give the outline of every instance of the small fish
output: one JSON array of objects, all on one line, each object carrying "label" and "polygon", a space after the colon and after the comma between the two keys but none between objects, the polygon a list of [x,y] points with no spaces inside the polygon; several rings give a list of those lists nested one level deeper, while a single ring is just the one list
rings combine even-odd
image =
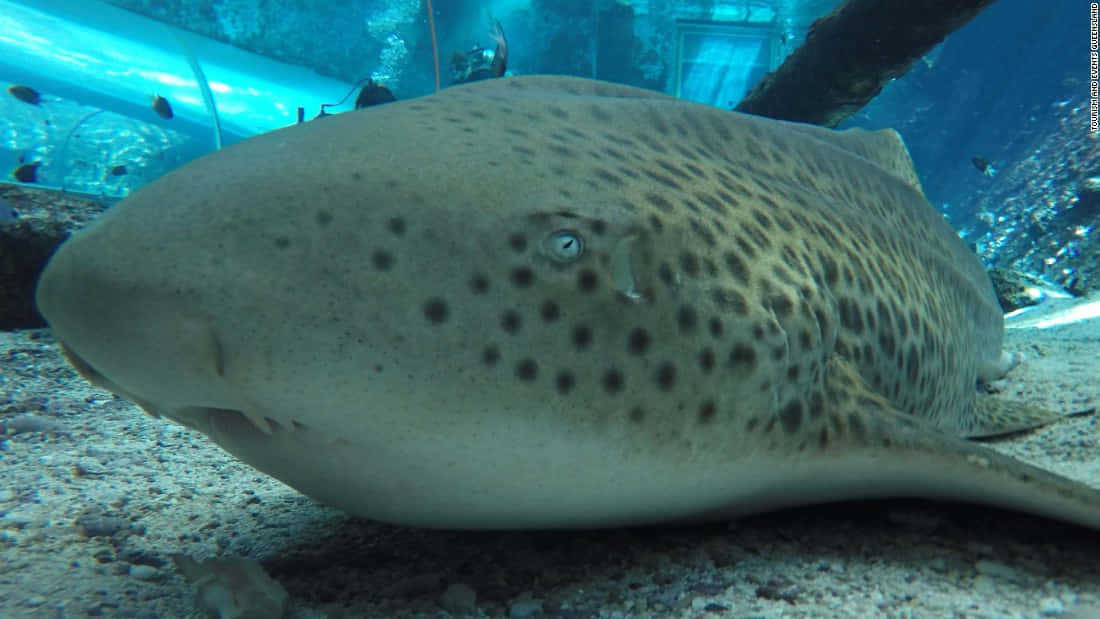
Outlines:
[{"label": "small fish", "polygon": [[41,100],[40,94],[35,89],[22,85],[10,85],[7,89],[11,95],[23,102],[34,105],[38,105]]},{"label": "small fish", "polygon": [[355,101],[354,109],[360,109],[366,107],[393,102],[397,100],[389,89],[383,85],[375,82],[369,78],[366,83],[360,91]]},{"label": "small fish", "polygon": [[172,108],[168,100],[156,93],[152,98],[151,103],[151,107],[157,115],[164,119],[172,119],[174,115]]},{"label": "small fish", "polygon": [[118,165],[111,168],[109,172],[111,176],[119,176],[127,174],[127,169],[125,165]]},{"label": "small fish", "polygon": [[42,161],[35,161],[33,162],[21,164],[12,171],[12,177],[21,182],[28,183],[37,183],[37,168],[41,165]]},{"label": "small fish", "polygon": [[998,171],[992,166],[992,162],[985,158],[980,156],[975,156],[971,158],[971,160],[975,167],[984,175],[988,177],[993,177]]}]

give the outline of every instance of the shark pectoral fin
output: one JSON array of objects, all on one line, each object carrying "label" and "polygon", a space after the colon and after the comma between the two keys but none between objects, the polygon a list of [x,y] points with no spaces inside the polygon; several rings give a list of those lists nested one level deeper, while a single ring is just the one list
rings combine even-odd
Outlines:
[{"label": "shark pectoral fin", "polygon": [[[956,436],[967,438],[991,437],[1040,427],[1079,413],[1067,414],[1049,410],[1020,402],[1009,401],[989,396],[979,396],[968,414],[962,416]],[[937,432],[942,431],[919,419],[896,410],[891,403],[865,384],[862,378],[849,362],[836,357],[827,364],[826,389],[828,396],[842,406],[857,402],[865,409],[879,407],[881,411],[878,416],[890,417],[904,425],[914,424],[927,427]]]},{"label": "shark pectoral fin", "polygon": [[1067,417],[1094,411],[1086,411],[1075,413],[1063,413],[1046,409],[1020,402],[1008,401],[990,396],[979,396],[973,406],[972,413],[963,419],[964,426],[960,428],[960,435],[969,438],[984,438],[1033,429],[1062,420]]},{"label": "shark pectoral fin", "polygon": [[[958,424],[958,435],[967,438],[980,438],[993,437],[1010,433],[1034,429],[1060,420],[1069,415],[1018,402],[1007,401],[988,396],[979,396],[967,415],[962,416]],[[1003,351],[997,359],[979,365],[978,384],[987,384],[1002,378],[1022,361],[1022,354]]]},{"label": "shark pectoral fin", "polygon": [[[876,454],[874,471],[867,471],[863,481],[866,486],[860,497],[914,496],[981,503],[1043,515],[1095,528],[1100,527],[1100,490],[1002,454],[986,446],[951,435],[922,420],[900,412],[868,386],[848,361],[835,357],[826,364],[825,387],[825,418],[838,418],[844,426],[843,436],[836,441],[851,453]],[[1017,419],[1034,422],[1039,414],[1025,410],[1032,407],[1016,407]]]}]

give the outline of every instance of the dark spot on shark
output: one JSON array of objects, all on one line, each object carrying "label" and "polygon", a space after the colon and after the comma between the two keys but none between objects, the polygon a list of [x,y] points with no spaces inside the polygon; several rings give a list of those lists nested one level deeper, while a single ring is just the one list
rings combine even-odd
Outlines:
[{"label": "dark spot on shark", "polygon": [[793,400],[779,412],[779,417],[780,423],[784,431],[788,435],[793,435],[800,429],[803,418],[803,407],[801,401]]},{"label": "dark spot on shark", "polygon": [[644,355],[649,349],[651,338],[650,333],[641,327],[632,329],[627,338],[627,348],[630,353],[634,355]]},{"label": "dark spot on shark", "polygon": [[602,382],[604,389],[608,394],[613,395],[617,394],[623,389],[624,378],[622,373],[616,369],[611,369],[604,373]]},{"label": "dark spot on shark", "polygon": [[573,328],[571,336],[574,346],[579,350],[584,350],[591,344],[593,336],[591,328],[583,324],[579,324]]},{"label": "dark spot on shark", "polygon": [[709,348],[705,348],[699,352],[698,360],[700,367],[703,371],[709,373],[714,369],[716,360],[713,350]]},{"label": "dark spot on shark", "polygon": [[479,274],[473,276],[470,280],[470,288],[473,293],[479,295],[487,293],[490,285],[488,278],[483,275]]},{"label": "dark spot on shark", "polygon": [[439,298],[431,298],[426,301],[423,306],[423,312],[428,321],[434,324],[440,324],[446,321],[449,314],[449,310],[445,301]]},{"label": "dark spot on shark", "polygon": [[573,388],[575,384],[575,377],[571,372],[565,371],[560,371],[555,379],[555,386],[558,392],[563,395],[569,393]]},{"label": "dark spot on shark", "polygon": [[537,378],[538,368],[537,363],[532,359],[522,359],[517,365],[515,372],[516,376],[521,380],[525,382],[532,382]]},{"label": "dark spot on shark", "polygon": [[511,335],[517,334],[522,326],[522,319],[518,312],[511,310],[507,310],[501,314],[500,324],[502,329],[507,333]]},{"label": "dark spot on shark", "polygon": [[381,271],[388,271],[393,267],[394,261],[393,255],[389,252],[384,250],[377,250],[372,253],[371,258],[372,262],[377,269]]}]

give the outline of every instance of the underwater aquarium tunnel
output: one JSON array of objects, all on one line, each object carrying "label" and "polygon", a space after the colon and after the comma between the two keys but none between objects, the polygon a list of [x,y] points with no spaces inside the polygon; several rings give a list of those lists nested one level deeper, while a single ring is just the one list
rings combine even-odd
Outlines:
[{"label": "underwater aquarium tunnel", "polygon": [[[363,25],[349,16],[342,27],[325,26],[335,40],[305,43],[278,29],[305,19],[309,13],[291,12],[267,23],[263,37],[239,41],[230,32],[198,34],[184,28],[206,9],[218,15],[220,5],[207,9],[167,2],[154,5],[144,14],[100,0],[0,0],[0,76],[13,96],[0,96],[0,159],[8,172],[4,182],[23,182],[111,199],[119,198],[184,163],[234,141],[316,117],[323,105],[341,101],[363,74],[403,85],[398,99],[427,93],[432,61],[424,55],[430,31],[422,1],[395,2]],[[509,73],[569,73],[652,88],[704,103],[728,108],[768,71],[775,69],[792,47],[790,18],[784,19],[770,0],[715,4],[684,2],[670,13],[644,1],[592,7],[590,22],[580,31],[565,7],[547,6],[537,28],[523,18],[535,5],[521,0],[492,0],[474,9],[440,5],[435,25],[444,44],[441,55],[479,39],[487,14],[500,15],[513,42]],[[301,66],[272,60],[273,47],[306,48]],[[564,49],[591,51],[591,64],[586,67],[558,63]],[[323,66],[343,79],[323,76],[305,67]],[[352,101],[325,109],[335,113],[353,108]],[[341,55],[359,59],[351,66],[339,64]],[[303,31],[315,31],[322,26],[302,24]],[[648,68],[639,72],[637,53]],[[234,22],[224,27],[239,30],[244,26]],[[443,86],[451,84],[445,68]]]},{"label": "underwater aquarium tunnel", "polygon": [[[4,163],[10,169],[29,165],[36,184],[117,198],[189,160],[243,138],[298,122],[300,107],[306,120],[318,115],[322,104],[339,101],[352,85],[221,43],[95,0],[0,0],[0,80],[24,87],[20,95],[0,97],[0,126]],[[329,111],[349,110],[350,104]]]},{"label": "underwater aquarium tunnel", "polygon": [[[200,34],[183,28],[206,10],[217,16],[226,6],[200,7],[169,2],[151,5],[146,15],[99,0],[0,0],[0,76],[13,96],[0,96],[0,160],[9,172],[4,179],[117,199],[184,163],[234,141],[316,117],[322,105],[340,101],[363,74],[403,85],[398,99],[429,93],[432,61],[425,54],[430,30],[422,1],[395,2],[363,24],[349,15],[341,27],[308,25],[301,20],[330,15],[318,7],[266,19],[264,36],[239,41],[230,31],[247,27],[230,19],[225,32]],[[474,8],[436,3],[442,57],[483,35],[485,15],[500,15],[513,42],[508,73],[566,73],[643,86],[712,105],[729,108],[792,49],[791,24],[809,20],[782,18],[775,2],[764,0],[723,3],[684,2],[668,12],[647,1],[592,6],[589,22],[575,22],[565,6],[545,6],[537,28],[524,16],[536,5],[522,0],[491,0]],[[334,40],[306,43],[279,29],[298,22],[305,33],[324,27]],[[271,59],[278,47],[305,48],[301,66]],[[589,50],[592,63],[574,66],[558,60]],[[325,109],[335,113],[353,108],[352,101]],[[332,79],[304,67],[323,65]],[[341,65],[340,55],[357,59],[350,65]],[[445,68],[443,86],[451,84]],[[348,6],[349,13],[366,9]]]}]

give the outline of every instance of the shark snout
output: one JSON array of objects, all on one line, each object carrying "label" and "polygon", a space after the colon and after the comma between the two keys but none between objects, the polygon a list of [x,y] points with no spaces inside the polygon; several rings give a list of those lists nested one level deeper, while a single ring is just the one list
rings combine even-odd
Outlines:
[{"label": "shark snout", "polygon": [[182,291],[172,287],[170,281],[153,282],[139,281],[125,264],[112,263],[109,252],[97,251],[95,239],[83,239],[78,236],[58,249],[41,276],[36,291],[37,305],[72,364],[89,381],[132,399],[147,407],[154,406],[161,411],[184,406],[225,406],[227,397],[217,386],[225,368],[222,346],[208,320],[188,305]]}]

